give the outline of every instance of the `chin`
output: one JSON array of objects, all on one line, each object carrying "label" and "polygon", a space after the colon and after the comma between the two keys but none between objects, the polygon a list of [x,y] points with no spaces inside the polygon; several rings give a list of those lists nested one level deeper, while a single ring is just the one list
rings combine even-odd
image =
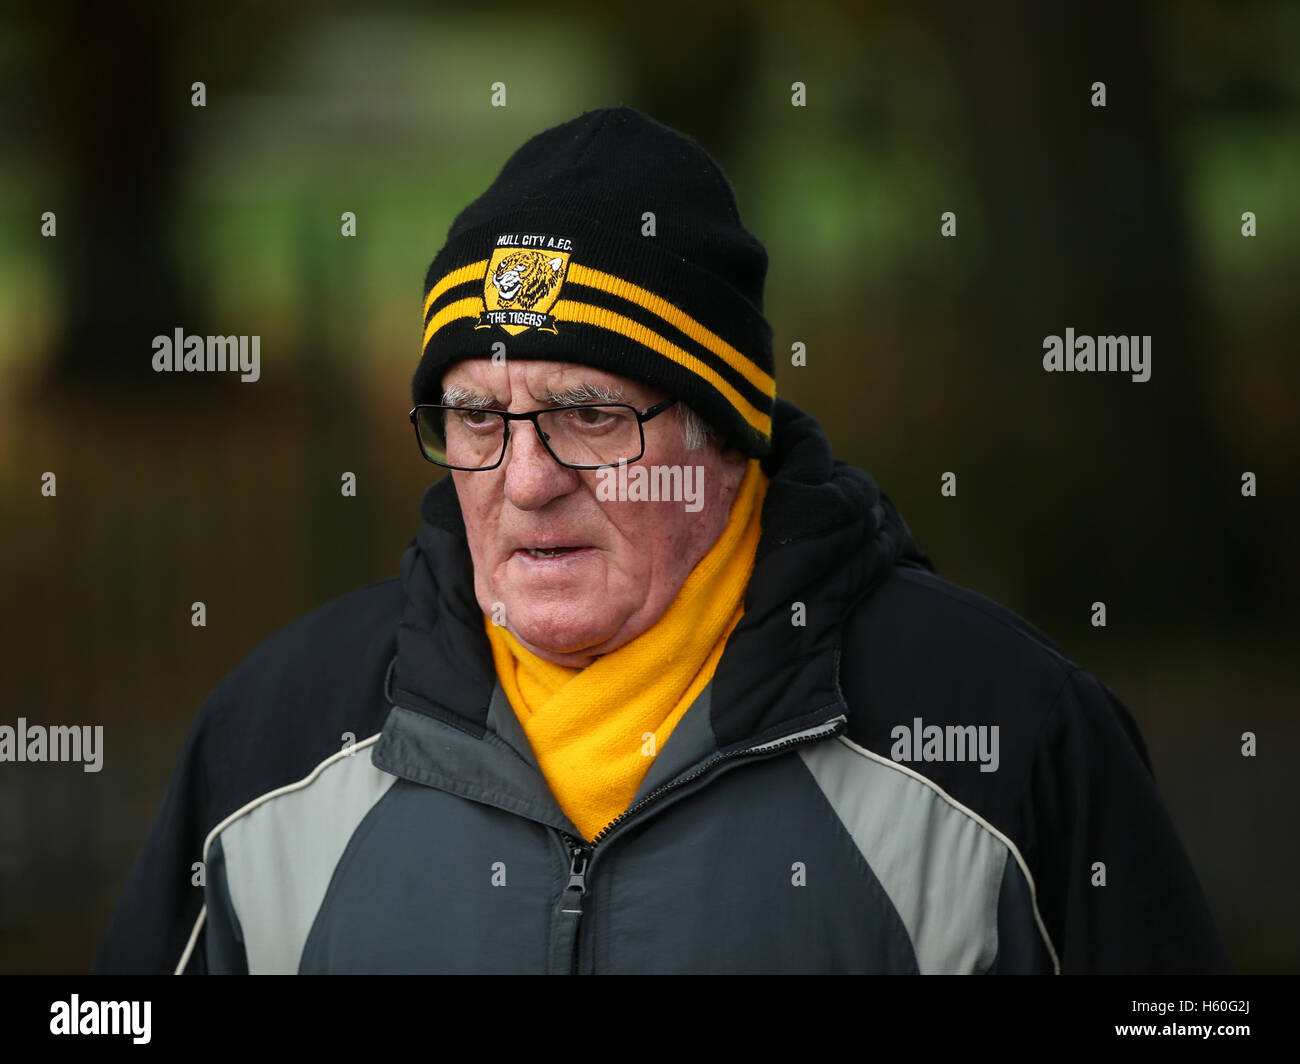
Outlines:
[{"label": "chin", "polygon": [[553,654],[572,654],[583,656],[611,640],[620,629],[616,620],[596,620],[589,614],[576,615],[571,618],[557,617],[542,607],[538,614],[526,613],[521,617],[511,617],[510,627],[515,636],[533,649]]},{"label": "chin", "polygon": [[535,617],[531,608],[515,614],[508,613],[510,629],[516,637],[532,648],[556,654],[581,654],[589,648],[598,646],[608,640],[616,627],[595,623],[589,615],[566,620],[549,611],[543,606]]}]

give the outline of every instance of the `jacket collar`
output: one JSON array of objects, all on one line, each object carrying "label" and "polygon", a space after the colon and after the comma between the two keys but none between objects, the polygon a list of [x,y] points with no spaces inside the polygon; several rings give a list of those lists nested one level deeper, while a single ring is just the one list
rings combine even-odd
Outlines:
[{"label": "jacket collar", "polygon": [[[763,465],[771,480],[762,515],[762,532],[741,621],[729,639],[711,685],[710,721],[720,751],[765,741],[845,712],[838,682],[839,635],[846,613],[876,587],[894,563],[934,566],[916,549],[904,520],[869,475],[832,458],[830,444],[816,420],[782,399],[776,401],[773,451]],[[405,601],[390,680],[390,700],[480,739],[486,735],[496,674],[474,589],[465,529],[452,478],[446,476],[427,491],[421,505],[423,523],[401,562]]]}]

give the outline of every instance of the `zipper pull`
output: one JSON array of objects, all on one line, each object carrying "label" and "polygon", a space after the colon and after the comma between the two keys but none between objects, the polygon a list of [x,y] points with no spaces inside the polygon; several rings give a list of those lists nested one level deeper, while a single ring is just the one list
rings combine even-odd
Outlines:
[{"label": "zipper pull", "polygon": [[580,916],[582,912],[582,899],[586,889],[585,884],[586,871],[591,855],[591,848],[574,840],[569,840],[571,862],[563,912]]}]

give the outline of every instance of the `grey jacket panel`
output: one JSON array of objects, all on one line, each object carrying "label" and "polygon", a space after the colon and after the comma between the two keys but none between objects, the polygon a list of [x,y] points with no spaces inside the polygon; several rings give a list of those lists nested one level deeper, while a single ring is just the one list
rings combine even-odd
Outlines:
[{"label": "grey jacket panel", "polygon": [[303,945],[338,862],[359,822],[396,780],[375,768],[369,757],[371,744],[360,744],[320,765],[306,780],[260,798],[232,816],[219,835],[223,863],[219,880],[208,889],[219,891],[213,911],[228,901],[233,920],[238,922],[249,974],[294,974],[298,969]]},{"label": "grey jacket panel", "polygon": [[1010,848],[1007,840],[918,774],[841,739],[800,750],[801,758],[902,916],[923,974],[985,973],[992,967],[998,951],[996,915]]}]

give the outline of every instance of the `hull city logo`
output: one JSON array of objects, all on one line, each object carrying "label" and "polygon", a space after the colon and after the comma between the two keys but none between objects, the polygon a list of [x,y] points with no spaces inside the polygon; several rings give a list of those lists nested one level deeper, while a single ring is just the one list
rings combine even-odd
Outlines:
[{"label": "hull city logo", "polygon": [[570,239],[548,234],[524,233],[498,235],[484,281],[484,310],[473,328],[480,329],[499,326],[512,336],[531,328],[553,334],[557,333],[553,315],[549,313],[559,296],[573,249]]}]

